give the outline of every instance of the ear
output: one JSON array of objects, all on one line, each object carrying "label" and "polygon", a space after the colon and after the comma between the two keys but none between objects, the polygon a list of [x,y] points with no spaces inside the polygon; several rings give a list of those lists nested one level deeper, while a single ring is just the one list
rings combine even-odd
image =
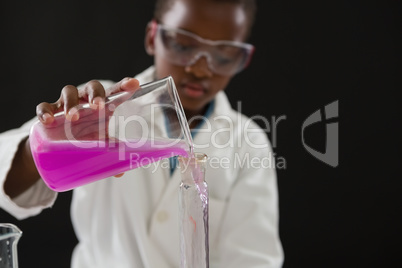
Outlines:
[{"label": "ear", "polygon": [[151,20],[147,25],[146,30],[144,43],[147,54],[153,56],[155,51],[155,39],[157,24],[155,20]]}]

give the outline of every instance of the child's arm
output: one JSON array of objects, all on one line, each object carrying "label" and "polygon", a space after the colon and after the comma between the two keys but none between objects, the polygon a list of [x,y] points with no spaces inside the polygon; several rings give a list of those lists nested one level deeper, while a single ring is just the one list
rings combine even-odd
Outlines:
[{"label": "child's arm", "polygon": [[[41,210],[26,213],[23,208],[33,207],[39,204],[43,207],[47,207],[53,204],[46,201],[55,199],[55,193],[48,193],[49,189],[47,189],[42,181],[34,163],[30,149],[29,138],[29,129],[36,120],[32,120],[20,128],[11,130],[0,134],[0,206],[7,211],[19,218],[22,218],[36,214]],[[119,91],[131,91],[139,88],[139,83],[137,79],[126,78],[105,90],[102,84],[98,81],[92,81],[88,83],[80,90],[73,86],[67,86],[63,88],[59,100],[53,103],[42,103],[37,106],[37,118],[44,124],[48,124],[52,123],[54,119],[53,115],[58,112],[65,111],[66,117],[70,120],[79,120],[74,117],[74,113],[69,113],[75,105],[81,102],[89,102],[100,106],[104,101],[104,97]]]},{"label": "child's arm", "polygon": [[7,195],[11,198],[13,198],[25,191],[38,181],[40,177],[35,165],[33,159],[30,149],[29,142],[29,138],[27,137],[22,140],[19,145],[17,151],[13,160],[11,166],[4,183],[4,190]]}]

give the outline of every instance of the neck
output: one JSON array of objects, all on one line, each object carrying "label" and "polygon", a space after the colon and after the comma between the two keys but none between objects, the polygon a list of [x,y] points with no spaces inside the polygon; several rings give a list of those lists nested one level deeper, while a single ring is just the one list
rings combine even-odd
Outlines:
[{"label": "neck", "polygon": [[189,128],[192,129],[196,127],[202,120],[202,116],[204,116],[206,112],[208,105],[207,105],[200,110],[194,111],[196,110],[184,110],[186,117],[187,120],[189,124]]}]

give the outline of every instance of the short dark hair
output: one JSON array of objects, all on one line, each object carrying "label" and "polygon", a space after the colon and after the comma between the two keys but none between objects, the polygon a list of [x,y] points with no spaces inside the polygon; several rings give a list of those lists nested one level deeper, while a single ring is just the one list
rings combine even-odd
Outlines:
[{"label": "short dark hair", "polygon": [[[254,0],[209,0],[213,2],[232,3],[239,4],[242,6],[246,13],[248,26],[247,29],[248,36],[250,35],[252,27],[254,23],[256,10],[256,1]],[[173,3],[178,0],[156,0],[156,2],[154,12],[154,19],[158,21],[161,21],[161,19],[164,14],[173,4]],[[198,1],[200,0],[196,0],[194,1]]]}]

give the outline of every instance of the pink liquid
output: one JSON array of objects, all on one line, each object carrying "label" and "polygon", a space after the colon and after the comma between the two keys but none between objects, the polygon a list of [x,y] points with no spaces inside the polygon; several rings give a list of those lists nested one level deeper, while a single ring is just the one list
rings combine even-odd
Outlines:
[{"label": "pink liquid", "polygon": [[40,144],[33,153],[34,160],[41,177],[52,190],[60,192],[65,191],[102,179],[125,172],[132,169],[149,164],[162,159],[179,155],[188,156],[184,142],[172,145],[160,146],[164,143],[158,142],[159,148],[155,148],[155,141],[148,141],[138,148],[131,148],[136,143],[119,141],[113,142],[85,141],[86,148],[79,147],[84,142],[74,141],[65,141]]}]

